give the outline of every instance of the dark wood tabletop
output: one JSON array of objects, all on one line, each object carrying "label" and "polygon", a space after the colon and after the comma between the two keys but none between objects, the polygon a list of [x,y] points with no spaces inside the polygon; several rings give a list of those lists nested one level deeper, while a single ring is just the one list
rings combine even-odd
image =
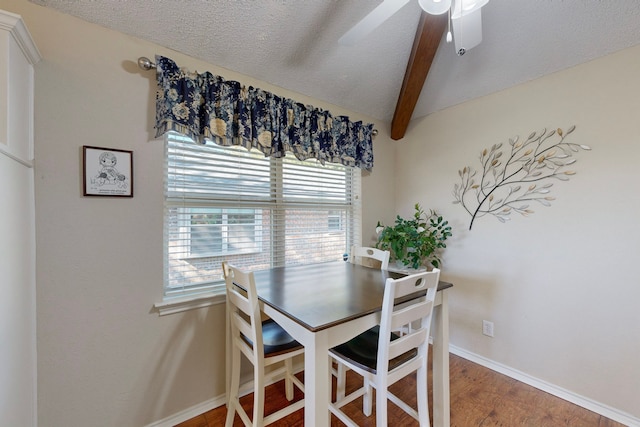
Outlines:
[{"label": "dark wood tabletop", "polygon": [[[344,322],[381,310],[386,278],[399,278],[405,274],[366,267],[342,261],[324,263],[282,267],[254,272],[257,291],[260,300],[313,332],[319,331]],[[450,283],[439,281],[438,291],[454,286]]]}]

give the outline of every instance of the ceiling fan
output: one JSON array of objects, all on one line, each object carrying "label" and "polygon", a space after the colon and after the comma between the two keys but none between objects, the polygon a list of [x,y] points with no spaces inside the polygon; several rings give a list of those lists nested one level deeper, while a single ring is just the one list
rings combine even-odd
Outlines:
[{"label": "ceiling fan", "polygon": [[[447,33],[447,42],[454,40],[456,53],[461,56],[470,49],[478,45],[482,40],[482,32],[481,9],[490,0],[418,0],[420,7],[426,12],[432,15],[440,15],[449,12],[450,29]],[[339,39],[339,44],[350,45],[354,44],[363,38],[407,4],[411,0],[385,0],[356,24]],[[453,34],[450,30],[453,26]]]}]

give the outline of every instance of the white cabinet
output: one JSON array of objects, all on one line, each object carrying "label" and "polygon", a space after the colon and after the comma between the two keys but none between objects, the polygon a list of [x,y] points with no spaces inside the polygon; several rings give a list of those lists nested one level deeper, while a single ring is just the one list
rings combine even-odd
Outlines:
[{"label": "white cabinet", "polygon": [[0,152],[30,167],[33,159],[33,110],[34,88],[34,73],[33,64],[37,63],[41,57],[27,29],[19,15],[0,10]]},{"label": "white cabinet", "polygon": [[2,293],[0,306],[0,426],[15,426],[36,427],[37,421],[36,299],[35,258],[35,220],[33,144],[34,63],[41,58],[19,16],[0,10],[0,286]]}]

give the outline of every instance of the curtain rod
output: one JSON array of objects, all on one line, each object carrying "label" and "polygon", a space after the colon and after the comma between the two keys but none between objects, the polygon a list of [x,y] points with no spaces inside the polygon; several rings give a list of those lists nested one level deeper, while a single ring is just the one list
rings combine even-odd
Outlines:
[{"label": "curtain rod", "polygon": [[[138,66],[142,69],[146,71],[154,69],[158,66],[147,57],[139,57],[137,63],[138,61]],[[372,136],[377,136],[378,132],[378,130],[374,128],[372,131]]]}]

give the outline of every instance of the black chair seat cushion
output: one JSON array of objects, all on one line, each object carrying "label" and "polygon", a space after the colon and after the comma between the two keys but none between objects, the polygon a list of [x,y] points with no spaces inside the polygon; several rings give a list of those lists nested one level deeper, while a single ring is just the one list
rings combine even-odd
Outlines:
[{"label": "black chair seat cushion", "polygon": [[[265,357],[275,356],[289,351],[293,349],[302,348],[302,345],[295,340],[277,323],[271,319],[267,319],[262,324],[264,353]],[[253,346],[253,342],[243,335],[243,339],[251,346]]]},{"label": "black chair seat cushion", "polygon": [[[329,351],[346,359],[363,369],[367,371],[375,374],[377,367],[377,357],[379,333],[379,326],[375,326],[345,343],[335,347]],[[389,369],[390,371],[412,359],[417,356],[417,349],[413,349],[393,359],[389,363]],[[391,337],[391,341],[401,338],[396,334],[392,332]]]}]

